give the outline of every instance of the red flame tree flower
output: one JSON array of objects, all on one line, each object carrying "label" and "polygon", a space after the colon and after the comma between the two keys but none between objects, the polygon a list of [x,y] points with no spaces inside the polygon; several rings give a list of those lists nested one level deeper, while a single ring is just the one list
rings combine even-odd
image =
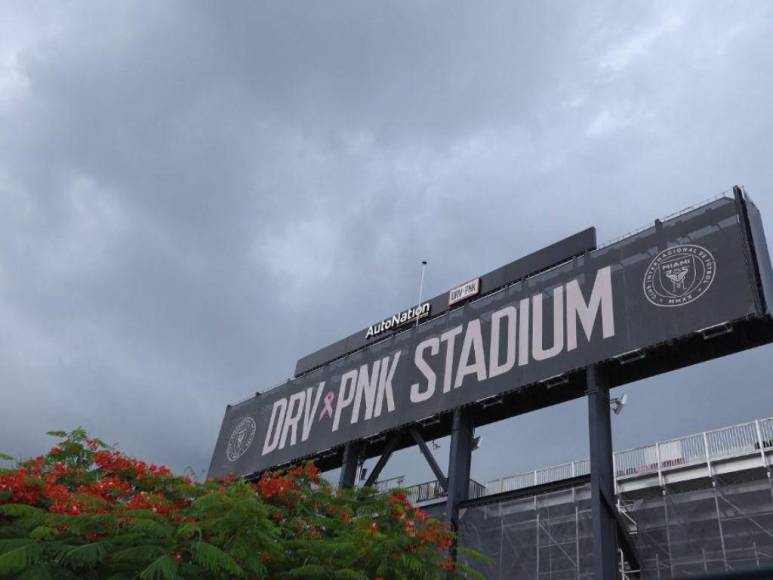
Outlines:
[{"label": "red flame tree flower", "polygon": [[255,484],[232,477],[200,483],[172,474],[169,469],[131,458],[79,430],[51,433],[61,441],[46,454],[0,471],[0,577],[25,578],[140,578],[144,579],[313,577],[324,578],[414,578],[481,577],[464,565],[456,566],[447,556],[454,537],[448,527],[411,505],[401,490],[384,495],[369,489],[335,491],[320,475],[318,469],[310,463],[282,472],[265,473]]}]

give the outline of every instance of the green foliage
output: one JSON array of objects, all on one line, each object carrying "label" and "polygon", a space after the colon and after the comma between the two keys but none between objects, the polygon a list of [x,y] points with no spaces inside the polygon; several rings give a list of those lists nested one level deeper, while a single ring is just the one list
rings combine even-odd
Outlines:
[{"label": "green foliage", "polygon": [[142,571],[139,576],[143,580],[173,580],[178,578],[178,563],[167,555],[164,555],[157,558]]},{"label": "green foliage", "polygon": [[109,542],[103,541],[75,546],[63,551],[59,557],[59,561],[72,569],[91,568],[104,561],[108,553],[110,546]]},{"label": "green foliage", "polygon": [[0,543],[0,575],[15,575],[20,573],[34,565],[40,556],[41,549],[39,544],[33,540],[8,540]]},{"label": "green foliage", "polygon": [[71,432],[55,431],[48,433],[61,440],[48,454],[0,471],[0,578],[150,580],[230,578],[315,578],[347,580],[476,577],[481,576],[462,562],[457,570],[447,557],[452,535],[445,526],[411,506],[400,489],[384,495],[369,489],[333,490],[310,463],[287,471],[266,474],[256,483],[230,478],[200,484],[121,454],[79,428]]}]

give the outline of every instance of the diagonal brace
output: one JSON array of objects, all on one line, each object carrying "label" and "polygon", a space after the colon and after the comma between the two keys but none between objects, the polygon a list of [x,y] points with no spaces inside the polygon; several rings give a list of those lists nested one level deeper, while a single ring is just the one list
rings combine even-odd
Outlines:
[{"label": "diagonal brace", "polygon": [[445,475],[437,463],[432,453],[427,446],[425,441],[415,426],[411,426],[409,429],[409,433],[419,447],[421,452],[429,465],[444,492],[448,492],[448,482]]},{"label": "diagonal brace", "polygon": [[373,486],[392,454],[401,438],[402,433],[399,431],[394,431],[387,441],[381,456],[372,471],[369,475],[364,485],[367,487]]},{"label": "diagonal brace", "polygon": [[623,518],[614,505],[610,501],[606,494],[603,494],[604,504],[608,510],[612,513],[615,519],[617,527],[617,538],[619,546],[632,569],[640,569],[640,560],[638,551],[634,542],[628,532]]}]

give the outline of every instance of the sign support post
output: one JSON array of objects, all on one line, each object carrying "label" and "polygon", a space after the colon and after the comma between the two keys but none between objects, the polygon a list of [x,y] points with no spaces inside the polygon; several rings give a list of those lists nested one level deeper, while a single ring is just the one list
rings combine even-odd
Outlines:
[{"label": "sign support post", "polygon": [[591,498],[594,576],[597,580],[615,580],[617,576],[617,522],[614,501],[614,483],[609,388],[609,384],[606,370],[599,365],[588,367],[586,372],[590,447]]},{"label": "sign support post", "polygon": [[[462,408],[456,408],[453,412],[453,417],[448,470],[448,491],[446,509],[446,516],[454,531],[458,532],[458,521],[459,503],[467,499],[469,495],[471,458],[473,438],[473,424],[471,415],[468,409]],[[451,549],[451,556],[456,559],[456,544]]]},{"label": "sign support post", "polygon": [[356,481],[359,456],[359,445],[355,442],[351,442],[346,444],[344,448],[339,483],[339,488],[353,488]]}]

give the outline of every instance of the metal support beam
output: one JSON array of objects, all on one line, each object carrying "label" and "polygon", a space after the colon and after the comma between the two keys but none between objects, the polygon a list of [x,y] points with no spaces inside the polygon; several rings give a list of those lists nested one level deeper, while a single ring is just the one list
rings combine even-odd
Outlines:
[{"label": "metal support beam", "polygon": [[[456,408],[453,413],[453,417],[448,470],[448,492],[446,510],[446,517],[455,532],[458,528],[458,521],[459,503],[467,499],[469,495],[471,457],[474,428],[470,412],[463,408]],[[452,546],[451,551],[451,557],[456,558],[456,546]]]},{"label": "metal support beam", "polygon": [[763,290],[756,250],[752,236],[745,196],[743,190],[739,185],[733,187],[734,198],[741,224],[741,231],[746,247],[746,251],[750,265],[750,276],[752,285],[755,289],[755,301],[759,314],[764,314],[767,310],[766,298]]},{"label": "metal support beam", "polygon": [[723,558],[724,570],[726,573],[730,568],[728,562],[724,532],[721,513],[719,506],[718,495],[717,491],[716,480],[712,478],[712,486],[714,493],[714,498],[718,529],[720,539]]},{"label": "metal support beam", "polygon": [[616,537],[622,553],[632,569],[637,570],[641,569],[641,565],[639,555],[634,541],[629,534],[624,520],[619,511],[616,510],[615,513],[618,533]]},{"label": "metal support beam", "polygon": [[674,576],[674,563],[671,536],[671,524],[668,506],[669,498],[668,491],[664,486],[661,490],[663,501],[664,519],[666,538],[667,546],[666,544],[668,559],[668,566],[670,575]]},{"label": "metal support beam", "polygon": [[410,426],[409,431],[410,435],[418,445],[421,452],[429,465],[444,492],[448,492],[448,482],[446,477],[442,470],[437,463],[432,453],[427,446],[425,441],[415,426]]},{"label": "metal support beam", "polygon": [[382,471],[392,454],[401,438],[402,433],[399,431],[395,431],[388,440],[385,446],[381,456],[365,482],[365,486],[369,487],[374,485]]},{"label": "metal support beam", "polygon": [[591,472],[591,497],[594,567],[594,576],[596,580],[615,580],[617,576],[617,524],[614,503],[614,480],[612,450],[609,386],[606,370],[598,365],[586,369],[588,405]]},{"label": "metal support beam", "polygon": [[344,448],[339,483],[339,488],[350,488],[354,487],[356,481],[359,456],[359,445],[355,442],[351,442],[346,444]]}]

